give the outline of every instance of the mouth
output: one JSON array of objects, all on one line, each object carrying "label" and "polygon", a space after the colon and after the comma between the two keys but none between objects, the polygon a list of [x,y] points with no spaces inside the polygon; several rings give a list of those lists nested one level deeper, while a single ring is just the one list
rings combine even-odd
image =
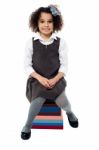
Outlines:
[{"label": "mouth", "polygon": [[42,29],[45,31],[49,31],[51,29],[48,28],[46,29]]}]

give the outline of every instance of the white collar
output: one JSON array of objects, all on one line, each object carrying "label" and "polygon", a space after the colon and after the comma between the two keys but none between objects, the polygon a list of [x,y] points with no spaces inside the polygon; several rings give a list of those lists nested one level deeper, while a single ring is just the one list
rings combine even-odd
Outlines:
[{"label": "white collar", "polygon": [[[34,37],[33,35],[34,39],[35,40],[39,39],[40,41],[44,41],[44,40],[40,35],[38,31],[35,35],[34,33]],[[55,33],[53,33],[49,39],[48,41],[53,40],[53,39],[57,40],[57,37]]]}]

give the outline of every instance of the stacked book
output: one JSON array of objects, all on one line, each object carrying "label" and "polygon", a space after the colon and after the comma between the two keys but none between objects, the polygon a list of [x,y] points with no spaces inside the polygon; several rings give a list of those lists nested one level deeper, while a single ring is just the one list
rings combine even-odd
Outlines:
[{"label": "stacked book", "polygon": [[39,113],[35,118],[32,123],[32,129],[63,129],[63,117],[61,109],[59,108],[53,100],[46,99],[46,100],[41,109]]}]

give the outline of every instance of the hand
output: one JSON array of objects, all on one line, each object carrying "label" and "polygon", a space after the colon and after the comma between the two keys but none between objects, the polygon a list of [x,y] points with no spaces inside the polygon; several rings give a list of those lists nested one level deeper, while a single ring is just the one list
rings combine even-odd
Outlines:
[{"label": "hand", "polygon": [[44,87],[49,88],[50,88],[49,80],[47,78],[40,76],[38,79],[38,80]]},{"label": "hand", "polygon": [[57,78],[51,78],[53,79],[49,79],[49,82],[50,88],[53,88],[58,81]]},{"label": "hand", "polygon": [[50,88],[53,88],[58,81],[64,76],[64,73],[60,72],[58,72],[58,74],[53,78],[49,80]]},{"label": "hand", "polygon": [[53,88],[58,81],[64,76],[64,73],[60,72],[53,78],[52,79],[48,79],[42,76],[36,72],[35,71],[30,75],[39,81],[43,86],[49,89]]},{"label": "hand", "polygon": [[35,71],[30,75],[34,78],[37,79],[39,83],[43,85],[44,87],[49,88],[50,88],[49,81],[48,79],[42,76],[36,72]]},{"label": "hand", "polygon": [[48,79],[44,77],[40,76],[38,80],[43,86],[49,89],[52,89],[55,85],[57,82],[57,78]]}]

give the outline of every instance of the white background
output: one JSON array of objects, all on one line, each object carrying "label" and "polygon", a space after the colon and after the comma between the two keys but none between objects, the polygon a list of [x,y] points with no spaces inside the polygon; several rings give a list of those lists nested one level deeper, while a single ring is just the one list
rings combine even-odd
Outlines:
[{"label": "white background", "polygon": [[[48,149],[54,149],[61,150],[59,149],[76,150],[85,150],[89,149],[94,150],[98,150],[99,148],[98,142],[99,136],[99,116],[98,118],[99,111],[98,107],[99,107],[99,55],[99,9],[98,0],[82,0],[84,1],[76,0],[51,0],[19,0],[15,1],[11,0],[4,0],[0,2],[0,147],[5,150],[8,149],[12,150],[15,149],[22,149],[26,150],[39,149],[43,150]],[[63,29],[59,35],[66,40],[69,50],[68,54],[69,62],[67,78],[67,85],[66,92],[69,99],[71,103],[73,110],[79,119],[80,125],[78,129],[74,129],[69,126],[68,121],[64,112],[63,111],[64,119],[64,130],[32,130],[32,136],[30,140],[26,141],[21,140],[20,135],[21,130],[26,120],[27,115],[29,106],[29,103],[25,96],[26,75],[25,74],[23,65],[24,59],[24,50],[26,42],[32,35],[32,33],[28,27],[28,21],[30,13],[40,6],[46,6],[49,4],[58,4],[61,11],[63,15],[65,25]]]}]

